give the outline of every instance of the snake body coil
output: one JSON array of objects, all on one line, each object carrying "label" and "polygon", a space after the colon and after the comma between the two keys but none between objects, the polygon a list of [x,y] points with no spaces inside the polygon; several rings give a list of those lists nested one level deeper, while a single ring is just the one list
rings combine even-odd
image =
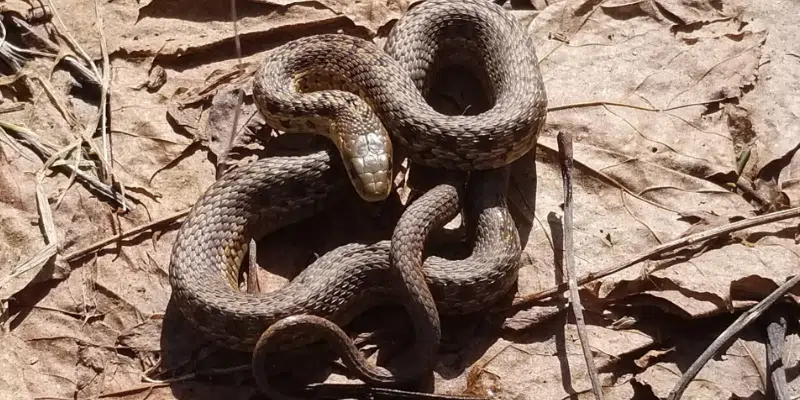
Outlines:
[{"label": "snake body coil", "polygon": [[[298,39],[270,51],[254,83],[253,91],[256,103],[270,125],[284,131],[314,131],[331,138],[340,150],[347,170],[356,189],[366,201],[383,200],[390,191],[392,165],[389,132],[407,150],[412,161],[426,166],[467,171],[498,168],[510,164],[532,148],[545,117],[546,97],[533,46],[527,34],[513,17],[500,7],[485,0],[428,0],[411,9],[392,29],[383,52],[370,42],[344,35],[321,35]],[[424,97],[437,72],[453,64],[466,68],[482,79],[484,91],[490,95],[491,109],[478,115],[456,116],[440,114],[428,104]]]},{"label": "snake body coil", "polygon": [[[366,308],[395,300],[395,284],[388,278],[390,243],[387,239],[371,245],[355,244],[341,246],[318,259],[282,288],[264,295],[238,291],[239,267],[247,255],[249,237],[257,238],[308,217],[341,198],[348,187],[346,176],[336,154],[331,151],[319,151],[303,157],[277,157],[262,159],[230,171],[212,185],[192,210],[179,231],[172,255],[170,277],[174,299],[186,318],[209,338],[226,347],[246,351],[251,350],[260,336],[273,322],[292,315],[309,314],[321,316],[343,325]],[[472,255],[479,257],[473,262],[428,257],[425,261],[426,280],[441,312],[445,314],[462,314],[476,311],[500,299],[516,280],[516,262],[521,252],[515,226],[506,208],[504,198],[474,196],[478,214],[475,218],[478,239]]]}]

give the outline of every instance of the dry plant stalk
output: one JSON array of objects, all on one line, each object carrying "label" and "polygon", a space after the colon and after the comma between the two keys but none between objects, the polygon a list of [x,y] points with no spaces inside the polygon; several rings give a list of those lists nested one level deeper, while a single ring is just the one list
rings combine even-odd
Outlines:
[{"label": "dry plant stalk", "polygon": [[578,334],[595,398],[600,400],[604,398],[596,367],[594,362],[586,328],[576,275],[574,259],[573,232],[573,200],[572,177],[573,162],[572,137],[571,133],[558,132],[557,137],[564,192],[564,205],[562,263],[567,276],[570,295],[570,301],[575,319]]}]

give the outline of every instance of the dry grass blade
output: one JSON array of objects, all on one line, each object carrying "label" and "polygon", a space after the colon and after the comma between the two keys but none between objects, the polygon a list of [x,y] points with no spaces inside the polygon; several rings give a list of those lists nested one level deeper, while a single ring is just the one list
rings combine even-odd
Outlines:
[{"label": "dry grass blade", "polygon": [[[60,195],[56,203],[55,207],[57,210],[65,197],[70,187],[73,185],[77,175],[75,171],[79,171],[82,162],[83,152],[81,151],[75,151],[74,161],[72,167],[73,173],[70,175],[69,180],[65,188]],[[78,148],[83,141],[79,140],[69,147],[74,148]],[[61,160],[57,160],[52,163],[58,162]]]},{"label": "dry grass blade", "polygon": [[35,186],[37,205],[44,233],[45,241],[48,244],[55,244],[58,248],[58,237],[55,225],[53,221],[52,211],[43,187],[42,182],[44,178],[44,170],[41,170],[37,175],[37,181]]},{"label": "dry grass blade", "polygon": [[709,105],[719,103],[728,99],[729,98],[724,97],[705,101],[669,107],[664,109],[660,109],[653,107],[648,107],[605,100],[601,100],[589,102],[566,104],[559,106],[554,106],[548,107],[548,112],[570,109],[590,107],[609,106],[608,105],[622,107],[644,111],[657,112],[666,112],[688,107],[699,105]]},{"label": "dry grass blade", "polygon": [[[309,398],[334,398],[333,395],[336,394],[336,398],[359,398],[391,400],[396,399],[460,400],[481,400],[486,398],[457,395],[435,394],[376,387],[368,387],[358,384],[312,384],[307,387],[305,391]],[[322,397],[318,396],[321,392],[325,394]]]},{"label": "dry grass blade", "polygon": [[8,113],[13,112],[24,110],[25,106],[23,103],[15,103],[13,104],[7,105],[0,107],[0,114]]},{"label": "dry grass blade", "polygon": [[0,140],[7,145],[12,149],[18,154],[26,160],[30,162],[35,162],[33,158],[28,156],[28,155],[23,149],[17,141],[12,138],[4,128],[0,127]]}]

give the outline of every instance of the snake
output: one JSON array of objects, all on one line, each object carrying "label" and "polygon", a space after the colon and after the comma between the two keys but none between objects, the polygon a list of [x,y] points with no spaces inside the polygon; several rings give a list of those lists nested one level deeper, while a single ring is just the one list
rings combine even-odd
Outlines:
[{"label": "snake", "polygon": [[[429,320],[428,327],[438,329],[438,318],[431,313],[462,314],[480,310],[504,297],[516,281],[520,250],[519,238],[504,201],[507,166],[532,150],[544,123],[547,101],[532,41],[511,14],[487,0],[426,0],[413,6],[392,28],[383,50],[370,41],[341,34],[326,34],[297,39],[268,51],[253,83],[253,99],[269,127],[286,132],[315,132],[330,139],[334,147],[292,157],[269,157],[230,170],[208,188],[183,221],[172,250],[169,273],[173,301],[187,320],[206,337],[227,348],[249,351],[265,333],[303,324],[296,316],[313,316],[336,327],[345,325],[368,308],[398,300],[398,283],[395,261],[407,255],[420,270],[423,282],[411,282],[436,304],[422,301],[411,321]],[[410,214],[404,226],[433,226],[430,204],[444,215],[457,215],[463,196],[472,217],[473,253],[466,261],[417,256],[425,237],[402,235],[370,244],[355,243],[338,247],[315,261],[282,288],[262,295],[238,291],[240,267],[248,252],[248,242],[315,215],[346,197],[351,186],[364,201],[382,201],[392,191],[392,143],[401,146],[413,163],[439,169],[469,172],[466,196],[457,188],[419,199],[410,205],[427,211]],[[438,112],[425,100],[436,74],[450,66],[462,66],[478,77],[492,107],[478,115],[447,115]],[[391,380],[384,370],[365,369],[353,348],[348,348],[341,333],[331,339],[345,359],[357,362],[352,368],[363,380],[381,383]],[[301,345],[312,339],[297,333],[273,344],[279,349]],[[430,354],[409,353],[408,360],[416,356],[428,359]],[[435,345],[423,343],[418,349],[434,349]]]}]

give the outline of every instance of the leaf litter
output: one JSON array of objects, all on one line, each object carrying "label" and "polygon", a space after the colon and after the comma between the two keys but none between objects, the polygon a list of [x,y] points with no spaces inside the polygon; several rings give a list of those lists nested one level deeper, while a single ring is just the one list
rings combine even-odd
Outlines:
[{"label": "leaf litter", "polygon": [[[0,81],[3,110],[0,149],[0,303],[3,343],[0,358],[5,371],[0,398],[250,398],[256,389],[247,372],[233,372],[248,357],[210,346],[183,322],[169,302],[168,258],[181,217],[215,179],[218,167],[245,162],[275,146],[291,151],[308,145],[309,139],[265,136],[251,99],[249,82],[264,51],[299,36],[342,31],[381,42],[394,20],[410,6],[407,2],[261,1],[237,3],[244,58],[235,60],[229,3],[150,2],[129,3],[70,0],[53,5],[73,39],[65,38],[63,29],[39,32],[77,60],[88,57],[102,70],[104,39],[110,64],[107,140],[114,160],[98,157],[105,145],[98,129],[99,97],[82,94],[81,80],[47,57],[27,57],[22,79]],[[798,55],[790,46],[800,33],[791,20],[800,7],[790,2],[719,1],[566,1],[508,6],[526,25],[537,50],[551,108],[536,152],[536,184],[517,187],[512,201],[531,221],[517,298],[551,289],[566,279],[560,271],[562,196],[555,133],[569,130],[575,139],[575,264],[579,277],[608,268],[660,244],[768,211],[800,206]],[[665,398],[683,371],[736,317],[800,271],[797,218],[753,227],[666,254],[581,286],[589,338],[606,399]],[[435,372],[435,392],[538,399],[591,396],[588,376],[566,297],[561,294],[513,313],[496,312],[446,323],[444,345]],[[391,229],[380,218],[398,211],[401,201],[396,198],[382,206],[344,205],[259,243],[258,262],[274,273],[262,275],[267,288],[279,286],[316,257],[356,236],[373,239]],[[767,398],[766,322],[749,327],[704,368],[687,389],[686,398]],[[791,371],[800,365],[797,329],[790,324],[784,345],[783,365]],[[228,149],[236,89],[246,91],[233,148]],[[797,316],[798,287],[774,308],[777,314]],[[15,1],[2,10],[7,21],[28,9]],[[790,395],[800,391],[796,373],[786,374]],[[378,314],[364,323],[379,327],[387,321]],[[94,146],[80,145],[87,128]],[[366,221],[360,233],[352,224],[359,217]],[[113,174],[114,180],[98,175],[98,166]],[[329,381],[347,382],[341,375],[332,374]]]}]

